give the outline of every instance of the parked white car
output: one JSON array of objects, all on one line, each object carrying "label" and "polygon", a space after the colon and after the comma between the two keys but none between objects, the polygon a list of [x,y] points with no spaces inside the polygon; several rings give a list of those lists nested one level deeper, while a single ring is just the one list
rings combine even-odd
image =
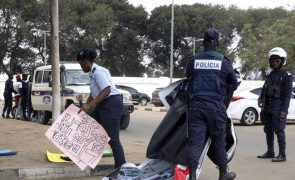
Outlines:
[{"label": "parked white car", "polygon": [[[246,125],[248,126],[253,125],[256,121],[260,120],[260,114],[261,108],[258,107],[258,103],[257,102],[262,89],[263,84],[261,83],[256,83],[249,85],[240,87],[236,90],[231,100],[231,102],[228,109],[228,112],[230,116],[233,120],[238,120],[240,121],[242,125]],[[289,112],[287,118],[288,121],[295,121],[295,95],[294,90],[293,88],[293,93],[289,108]]]}]

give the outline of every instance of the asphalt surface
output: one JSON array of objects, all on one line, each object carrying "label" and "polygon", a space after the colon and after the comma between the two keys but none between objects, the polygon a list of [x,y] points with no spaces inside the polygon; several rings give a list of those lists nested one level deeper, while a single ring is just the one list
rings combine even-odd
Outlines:
[{"label": "asphalt surface", "polygon": [[[103,157],[98,166],[94,169],[86,169],[83,173],[74,163],[52,163],[47,160],[46,155],[46,151],[61,153],[61,152],[54,144],[49,141],[45,135],[45,133],[50,126],[41,125],[37,123],[13,119],[5,119],[0,116],[0,149],[9,149],[17,151],[17,155],[5,156],[0,156],[0,180],[36,179],[49,179],[70,178],[74,177],[79,178],[98,175],[101,176],[105,176],[114,169],[113,157]],[[121,140],[124,147],[126,159],[127,162],[142,163],[145,159],[145,153],[147,147],[143,144],[134,143],[127,140]],[[2,115],[2,105],[0,105],[0,111]]]},{"label": "asphalt surface", "polygon": [[[71,163],[50,163],[46,158],[45,151],[49,150],[53,152],[61,152],[43,135],[49,127],[36,123],[17,120],[0,118],[0,149],[10,149],[18,151],[18,155],[6,156],[0,156],[0,180],[35,179],[69,179],[74,180],[83,179],[87,180],[100,179],[107,174],[113,169],[113,157],[103,158],[99,164],[94,170],[88,169],[83,172],[75,165]],[[272,163],[270,159],[257,159],[256,156],[265,152],[266,145],[262,125],[257,125],[249,127],[237,125],[235,127],[238,139],[238,146],[234,157],[229,165],[230,171],[236,171],[238,180],[294,180],[295,174],[294,170],[295,164],[295,124],[288,124],[286,129],[287,143],[287,162],[279,163]],[[127,162],[140,163],[144,161],[147,147],[145,143],[134,142],[130,137],[125,136],[122,140],[125,151]],[[218,177],[218,170],[214,164],[206,157],[201,175],[199,179],[204,180],[216,180]],[[136,110],[132,116],[135,120],[134,123],[138,123],[136,127],[141,127],[142,121],[148,121],[149,114],[140,110]],[[276,153],[277,155],[277,144],[275,141]],[[164,115],[160,114],[159,118]]]}]

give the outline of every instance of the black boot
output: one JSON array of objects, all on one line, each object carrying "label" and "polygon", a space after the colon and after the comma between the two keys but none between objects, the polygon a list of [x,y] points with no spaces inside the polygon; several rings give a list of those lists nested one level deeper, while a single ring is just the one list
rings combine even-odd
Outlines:
[{"label": "black boot", "polygon": [[6,118],[7,119],[12,119],[12,117],[10,117],[7,113]]},{"label": "black boot", "polygon": [[226,166],[220,166],[219,169],[220,174],[219,176],[219,180],[231,180],[235,179],[236,175],[236,173],[232,172],[227,172],[228,167]]},{"label": "black boot", "polygon": [[190,168],[189,171],[189,180],[196,180],[196,168]]},{"label": "black boot", "polygon": [[6,118],[8,119],[12,119],[12,117],[10,117],[11,108],[10,107],[7,111]]},{"label": "black boot", "polygon": [[257,158],[274,158],[275,156],[275,155],[274,151],[270,151],[268,150],[267,152],[262,155],[257,156]]},{"label": "black boot", "polygon": [[2,117],[5,118],[5,112],[3,110]]},{"label": "black boot", "polygon": [[272,162],[285,162],[286,160],[285,150],[280,150],[279,155],[272,159]]}]

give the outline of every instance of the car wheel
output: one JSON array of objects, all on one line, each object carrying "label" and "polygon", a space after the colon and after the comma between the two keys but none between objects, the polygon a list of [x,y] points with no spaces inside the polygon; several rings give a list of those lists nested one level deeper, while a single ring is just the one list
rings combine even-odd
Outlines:
[{"label": "car wheel", "polygon": [[51,113],[48,111],[38,111],[38,118],[40,122],[40,124],[47,125],[50,119]]},{"label": "car wheel", "polygon": [[141,98],[140,101],[140,105],[145,106],[146,106],[148,102],[147,98]]},{"label": "car wheel", "polygon": [[128,112],[127,114],[122,116],[121,118],[120,127],[121,130],[127,129],[128,125],[129,127],[130,119],[130,115]]},{"label": "car wheel", "polygon": [[241,120],[242,125],[250,126],[255,124],[254,123],[258,120],[258,115],[257,111],[253,108],[249,108],[245,109],[245,110],[242,115]]}]

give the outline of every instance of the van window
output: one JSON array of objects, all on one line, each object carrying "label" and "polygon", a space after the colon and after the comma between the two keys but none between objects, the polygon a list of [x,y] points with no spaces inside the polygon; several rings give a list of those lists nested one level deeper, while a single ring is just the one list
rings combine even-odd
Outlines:
[{"label": "van window", "polygon": [[42,81],[43,71],[38,71],[36,72],[35,81],[37,83],[41,83]]},{"label": "van window", "polygon": [[49,83],[49,82],[51,79],[51,71],[44,71],[43,77],[43,81],[41,82],[45,83]]},{"label": "van window", "polygon": [[89,85],[90,83],[90,78],[88,73],[84,73],[83,70],[66,70],[65,73],[65,79],[66,85]]}]

